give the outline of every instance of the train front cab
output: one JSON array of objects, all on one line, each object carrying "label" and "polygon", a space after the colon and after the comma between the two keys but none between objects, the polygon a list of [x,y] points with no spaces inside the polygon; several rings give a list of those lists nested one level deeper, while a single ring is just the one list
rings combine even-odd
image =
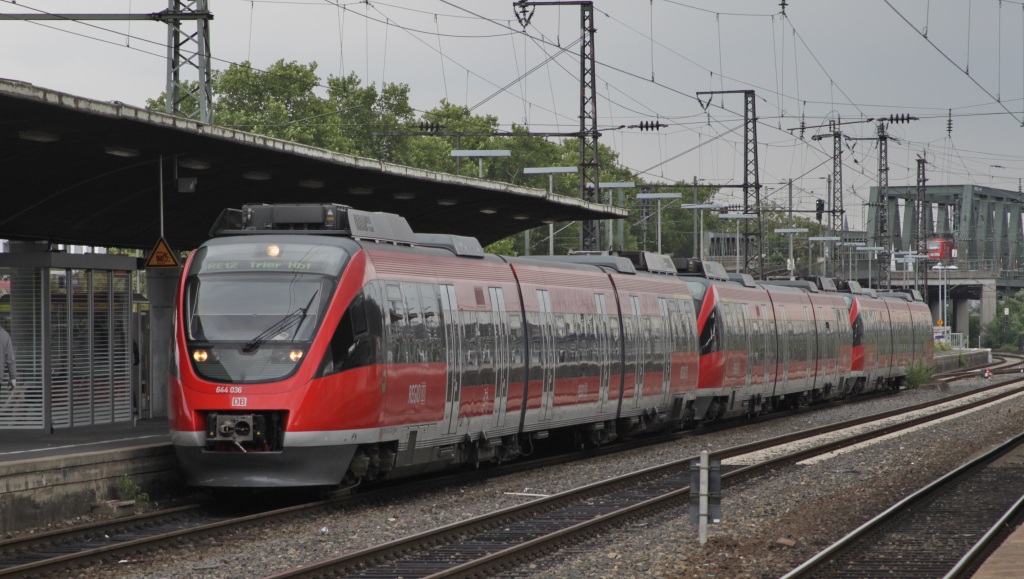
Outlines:
[{"label": "train front cab", "polygon": [[[243,239],[228,237],[211,240],[190,256],[179,287],[168,401],[171,438],[188,485],[217,487],[337,485],[348,466],[355,447],[341,444],[332,427],[335,419],[324,398],[333,392],[325,381],[314,380],[330,336],[321,327],[334,328],[346,304],[358,290],[358,285],[340,283],[338,276],[361,279],[363,261],[355,256],[359,249],[349,240],[271,236]],[[286,271],[274,271],[284,263]]]},{"label": "train front cab", "polygon": [[889,308],[874,290],[862,287],[854,281],[844,282],[844,291],[849,292],[845,299],[849,308],[849,317],[852,334],[852,355],[849,392],[853,394],[891,388],[895,385],[892,367],[894,347]]},{"label": "train front cab", "polygon": [[730,277],[719,264],[705,261],[701,275],[691,275],[686,278],[697,310],[697,325],[700,359],[700,372],[694,412],[694,419],[708,421],[739,415],[755,415],[777,404],[776,393],[778,343],[776,335],[776,324],[767,292],[746,275],[736,277],[736,281],[728,281]]}]

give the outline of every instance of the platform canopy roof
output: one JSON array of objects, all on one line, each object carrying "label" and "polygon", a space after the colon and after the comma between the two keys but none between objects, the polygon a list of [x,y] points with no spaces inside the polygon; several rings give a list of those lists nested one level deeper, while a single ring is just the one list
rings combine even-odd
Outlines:
[{"label": "platform canopy roof", "polygon": [[173,249],[192,249],[205,240],[221,209],[252,203],[291,203],[332,202],[369,210],[403,214],[415,231],[473,236],[485,245],[531,227],[550,222],[626,217],[624,210],[550,194],[543,190],[424,170],[349,155],[201,123],[114,102],[92,100],[0,78],[0,161],[3,196],[0,211],[0,238],[70,244],[149,249],[155,245],[161,234],[161,194],[164,236]]}]

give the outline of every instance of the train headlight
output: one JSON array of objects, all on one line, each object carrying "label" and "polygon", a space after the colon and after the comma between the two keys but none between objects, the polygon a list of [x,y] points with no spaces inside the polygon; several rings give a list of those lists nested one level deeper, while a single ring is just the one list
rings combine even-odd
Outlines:
[{"label": "train headlight", "polygon": [[193,351],[192,356],[195,362],[200,363],[204,362],[208,359],[209,355],[207,351],[203,349],[198,349]]},{"label": "train headlight", "polygon": [[289,352],[289,359],[293,362],[299,362],[302,358],[304,354],[303,350],[293,350]]},{"label": "train headlight", "polygon": [[277,257],[280,255],[281,251],[280,247],[275,244],[271,244],[266,247],[266,252],[269,257]]}]

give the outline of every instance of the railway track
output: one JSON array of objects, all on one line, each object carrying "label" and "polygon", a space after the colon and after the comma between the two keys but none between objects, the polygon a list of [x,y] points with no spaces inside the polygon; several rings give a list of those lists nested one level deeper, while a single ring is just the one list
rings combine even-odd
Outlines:
[{"label": "railway track", "polygon": [[[393,486],[314,502],[240,515],[206,504],[173,509],[0,542],[0,577],[58,574],[64,569],[83,566],[99,561],[110,562],[167,546],[192,542],[201,543],[205,538],[222,536],[233,529],[278,522],[285,518],[306,517],[326,510],[347,508],[359,503],[382,501],[393,495]],[[496,469],[486,469],[471,473],[455,473],[413,484],[401,482],[402,493],[427,492],[450,485],[466,484],[467,480],[497,476],[564,463],[569,460],[583,460],[675,439],[719,430],[721,426],[713,425],[699,431],[687,431],[564,455],[552,456],[544,459],[512,463]],[[940,400],[871,417],[875,419],[921,409],[1001,387],[999,382],[986,387]],[[760,420],[788,416],[788,413],[776,413]],[[594,513],[585,509],[581,516],[592,519]],[[667,484],[679,486],[671,478]]]},{"label": "railway track", "polygon": [[[1004,375],[1018,373],[1024,373],[1024,358],[1016,354],[1002,353],[993,356],[993,363],[988,367],[993,375]],[[936,375],[934,379],[945,382],[949,382],[962,379],[977,377],[984,369],[984,367],[965,370],[956,370]]]},{"label": "railway track", "polygon": [[[608,527],[651,516],[667,510],[685,508],[689,502],[690,458],[597,483],[361,551],[275,575],[276,578],[357,577],[461,577],[487,576],[515,567],[569,543],[580,541]],[[873,416],[714,452],[712,458],[722,460],[765,450],[791,446],[796,442],[814,440],[807,446],[722,474],[723,487],[786,464],[790,464],[941,418],[1024,392],[1024,387],[1018,384],[995,396],[895,424]],[[820,440],[822,436],[870,423],[881,422],[881,426]]]},{"label": "railway track", "polygon": [[1020,518],[1024,501],[1019,483],[1024,476],[1024,434],[1019,434],[998,447],[958,468],[904,499],[789,573],[783,579],[810,578],[847,578],[883,577],[892,578],[951,577],[969,577],[998,541],[998,534],[1012,530]]}]

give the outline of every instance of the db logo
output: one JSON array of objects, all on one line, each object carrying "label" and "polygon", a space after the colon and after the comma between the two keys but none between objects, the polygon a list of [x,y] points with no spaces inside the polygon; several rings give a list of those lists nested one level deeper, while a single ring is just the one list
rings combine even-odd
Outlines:
[{"label": "db logo", "polygon": [[243,407],[247,406],[247,397],[233,397],[231,400],[231,407]]}]

